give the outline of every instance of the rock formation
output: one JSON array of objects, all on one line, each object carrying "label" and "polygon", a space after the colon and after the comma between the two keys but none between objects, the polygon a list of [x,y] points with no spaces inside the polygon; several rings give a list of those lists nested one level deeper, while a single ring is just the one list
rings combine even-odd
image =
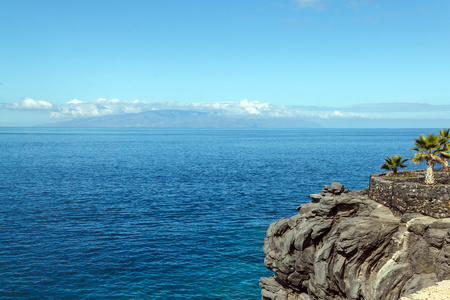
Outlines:
[{"label": "rock formation", "polygon": [[349,192],[339,183],[333,183],[324,187],[321,193],[311,195],[312,201],[298,207],[299,213],[289,219],[283,218],[270,225],[264,245],[266,267],[274,272],[274,276],[260,279],[263,300],[352,299],[398,299],[402,296],[408,295],[442,280],[450,279],[450,218],[438,219],[416,213],[409,213],[396,217],[389,208],[368,198],[366,190]]}]

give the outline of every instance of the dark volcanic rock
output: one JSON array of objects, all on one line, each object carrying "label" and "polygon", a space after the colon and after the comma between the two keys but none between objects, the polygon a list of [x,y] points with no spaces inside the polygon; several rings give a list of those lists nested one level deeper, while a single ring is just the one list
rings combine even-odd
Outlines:
[{"label": "dark volcanic rock", "polygon": [[289,219],[284,218],[272,224],[268,229],[264,247],[266,267],[274,272],[274,276],[260,279],[263,300],[336,299],[396,299],[442,280],[450,279],[450,219],[436,219],[418,214],[405,214],[401,218],[395,215],[385,206],[369,199],[367,195],[367,190],[347,192],[341,184],[333,183],[325,187],[320,194],[311,194],[313,201],[299,207],[299,213]]}]

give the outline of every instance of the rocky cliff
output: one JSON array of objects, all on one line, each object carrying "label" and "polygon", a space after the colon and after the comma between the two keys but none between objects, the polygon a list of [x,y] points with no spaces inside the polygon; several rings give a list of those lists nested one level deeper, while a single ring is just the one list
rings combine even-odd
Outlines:
[{"label": "rocky cliff", "polygon": [[442,280],[450,279],[450,218],[438,219],[415,213],[408,213],[397,217],[385,206],[369,199],[366,190],[349,192],[340,183],[332,183],[331,187],[326,185],[321,193],[311,195],[312,201],[299,207],[299,213],[289,219],[284,218],[270,225],[264,245],[266,267],[274,272],[274,276],[260,279],[263,300],[329,299],[398,299],[402,296],[408,295]]}]

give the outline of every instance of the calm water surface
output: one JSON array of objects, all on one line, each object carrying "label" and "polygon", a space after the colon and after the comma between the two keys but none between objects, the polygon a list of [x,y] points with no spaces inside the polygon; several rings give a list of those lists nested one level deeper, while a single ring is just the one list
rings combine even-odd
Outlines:
[{"label": "calm water surface", "polygon": [[437,130],[314,129],[294,130],[187,130],[0,128],[0,297],[11,299],[260,299],[259,277],[272,274],[264,267],[263,241],[267,227],[278,219],[295,215],[297,206],[309,200],[308,195],[320,191],[323,185],[337,180],[350,189],[366,188],[370,173],[378,172],[384,156],[398,154],[411,157],[413,153],[408,152],[418,134]]}]

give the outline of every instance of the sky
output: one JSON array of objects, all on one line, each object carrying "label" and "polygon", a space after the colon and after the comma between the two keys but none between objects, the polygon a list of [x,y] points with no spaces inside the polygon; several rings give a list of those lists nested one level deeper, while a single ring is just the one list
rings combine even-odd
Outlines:
[{"label": "sky", "polygon": [[450,127],[447,123],[450,118],[450,2],[446,0],[425,1],[305,0],[201,0],[181,1],[131,0],[125,1],[105,0],[0,0],[0,126],[30,126],[78,118],[140,112],[157,109],[221,110],[231,114],[328,119],[353,119],[353,127],[364,126],[366,120],[389,120],[393,127],[403,127],[404,120],[433,127]]}]

